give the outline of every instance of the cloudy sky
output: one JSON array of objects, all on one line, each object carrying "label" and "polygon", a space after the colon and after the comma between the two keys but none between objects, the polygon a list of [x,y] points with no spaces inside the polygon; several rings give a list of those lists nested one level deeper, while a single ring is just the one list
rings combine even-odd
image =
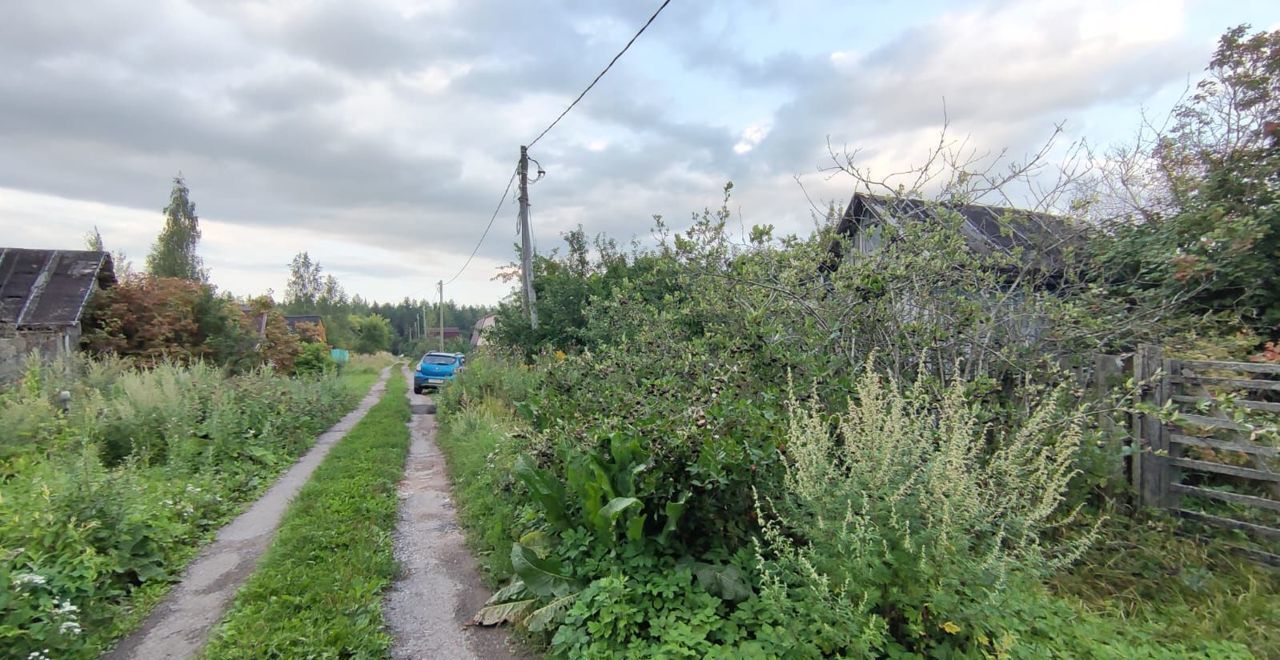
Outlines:
[{"label": "cloudy sky", "polygon": [[[109,245],[140,263],[160,226],[172,176],[183,172],[205,229],[201,250],[215,283],[242,295],[282,290],[290,257],[305,249],[352,292],[380,301],[434,295],[434,281],[452,276],[473,249],[514,167],[519,150],[570,102],[655,9],[658,0],[0,0],[0,246],[73,248],[96,225]],[[1219,34],[1238,23],[1280,28],[1280,2],[1241,0],[1212,2],[1051,0],[990,2],[811,0],[675,0],[587,98],[531,152],[548,174],[530,190],[538,249],[554,248],[562,231],[577,225],[619,238],[646,237],[655,213],[680,226],[693,210],[716,204],[724,181],[735,181],[735,202],[744,222],[800,232],[811,226],[808,202],[794,178],[799,175],[816,201],[848,199],[850,182],[820,175],[827,142],[861,148],[860,162],[886,172],[919,159],[942,123],[944,101],[952,129],[980,147],[1027,153],[1063,121],[1069,138],[1085,137],[1097,144],[1123,139],[1136,128],[1142,109],[1162,115],[1203,68]],[[445,294],[462,302],[495,302],[509,290],[491,276],[514,255],[515,206],[507,205],[472,265]]]}]

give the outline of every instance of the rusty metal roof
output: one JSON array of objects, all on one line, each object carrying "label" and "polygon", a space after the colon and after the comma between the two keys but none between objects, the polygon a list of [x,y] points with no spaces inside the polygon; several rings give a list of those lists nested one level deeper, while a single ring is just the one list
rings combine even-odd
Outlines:
[{"label": "rusty metal roof", "polygon": [[96,288],[111,286],[116,281],[110,254],[101,251],[25,249],[21,248],[0,248],[0,324],[13,326],[20,330],[71,326],[78,325],[90,295]]}]

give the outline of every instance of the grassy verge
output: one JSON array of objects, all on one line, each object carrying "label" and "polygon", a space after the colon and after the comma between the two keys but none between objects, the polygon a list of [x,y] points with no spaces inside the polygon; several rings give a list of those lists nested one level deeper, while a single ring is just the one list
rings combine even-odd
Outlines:
[{"label": "grassy verge", "polygon": [[466,532],[467,541],[483,570],[485,578],[494,585],[512,575],[510,548],[515,538],[513,521],[518,519],[519,513],[509,493],[514,484],[511,477],[516,452],[511,451],[511,442],[503,442],[516,425],[514,414],[496,399],[487,398],[450,416],[439,428],[436,439],[445,456],[455,495],[460,520]]},{"label": "grassy verge", "polygon": [[1223,538],[1200,539],[1179,535],[1177,522],[1164,516],[1146,515],[1136,518],[1121,512],[1110,519],[1100,541],[1086,553],[1071,571],[1052,580],[1051,588],[1086,611],[1161,630],[1168,641],[1192,644],[1198,640],[1217,639],[1244,644],[1259,658],[1280,658],[1280,570],[1257,564],[1232,553]]},{"label": "grassy verge", "polygon": [[396,485],[402,473],[408,446],[408,408],[404,378],[392,377],[381,401],[331,451],[288,510],[277,537],[254,574],[238,594],[233,607],[216,630],[205,654],[207,658],[381,657],[390,645],[381,610],[382,593],[396,576],[392,537],[397,511]]},{"label": "grassy verge", "polygon": [[345,371],[341,374],[340,379],[347,392],[354,396],[363,397],[368,391],[371,386],[377,381],[379,374],[377,370],[370,371]]}]

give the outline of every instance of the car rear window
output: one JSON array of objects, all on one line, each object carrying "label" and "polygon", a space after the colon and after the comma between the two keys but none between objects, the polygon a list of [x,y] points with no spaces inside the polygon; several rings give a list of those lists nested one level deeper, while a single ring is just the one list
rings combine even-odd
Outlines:
[{"label": "car rear window", "polygon": [[455,363],[455,358],[448,356],[426,355],[422,361],[424,364],[435,365],[447,365]]}]

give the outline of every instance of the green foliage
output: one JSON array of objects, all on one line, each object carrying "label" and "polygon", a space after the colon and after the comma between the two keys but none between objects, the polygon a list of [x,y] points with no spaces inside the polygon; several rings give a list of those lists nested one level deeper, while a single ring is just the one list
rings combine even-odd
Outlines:
[{"label": "green foliage", "polygon": [[329,347],[323,343],[315,342],[304,342],[297,357],[294,362],[294,371],[297,375],[306,376],[317,376],[327,374],[336,370],[337,366],[331,355]]},{"label": "green foliage", "polygon": [[406,423],[410,419],[404,379],[392,377],[380,402],[335,446],[291,504],[275,540],[203,651],[207,658],[381,657],[387,653],[391,640],[382,617],[382,594],[397,576],[391,533],[396,525],[398,501],[396,486],[402,473],[410,439]]},{"label": "green foliage", "polygon": [[[441,422],[465,515],[494,579],[512,578],[478,617],[483,623],[518,622],[557,657],[1248,657],[1250,648],[1274,656],[1268,636],[1254,642],[1217,624],[1167,638],[1161,628],[1178,622],[1174,607],[1135,623],[1044,586],[1065,576],[1104,524],[1096,509],[1110,497],[1125,499],[1120,446],[1096,420],[1123,404],[1125,386],[1095,401],[1071,374],[1100,351],[1124,352],[1140,342],[1195,335],[1187,331],[1244,317],[1263,334],[1274,291],[1275,145],[1241,142],[1239,148],[1162,154],[1184,159],[1163,213],[1099,232],[1058,219],[1012,212],[990,219],[1000,239],[975,247],[960,205],[985,192],[961,163],[937,202],[899,202],[921,190],[888,190],[875,220],[876,246],[835,235],[836,208],[813,235],[774,237],[771,226],[728,232],[729,202],[695,215],[688,230],[674,234],[659,220],[657,248],[623,253],[605,239],[589,245],[580,229],[565,236],[569,250],[534,259],[540,328],[529,327],[516,293],[499,310],[493,338],[524,360],[479,358],[441,394]],[[1223,99],[1244,99],[1254,120],[1270,116],[1272,39],[1228,35],[1214,65],[1232,93],[1206,87],[1190,102],[1209,109]],[[1254,588],[1232,617],[1249,625],[1273,614]],[[1213,136],[1217,119],[1205,115],[1195,135]],[[1160,581],[1165,573],[1143,569],[1143,583]],[[463,449],[474,435],[485,453]]]},{"label": "green foliage", "polygon": [[348,319],[355,338],[352,348],[355,352],[369,354],[385,351],[389,348],[391,337],[390,323],[384,317],[374,314],[363,316],[353,315]]},{"label": "green foliage", "polygon": [[[520,484],[515,477],[515,461],[524,447],[511,408],[496,399],[469,398],[471,404],[464,408],[448,408],[441,402],[439,410],[449,421],[440,427],[436,440],[447,457],[460,519],[470,532],[468,539],[487,577],[494,583],[513,575],[510,559],[511,545],[521,537],[517,521],[533,516],[533,510],[517,493]],[[445,397],[459,389],[456,381],[444,389]],[[468,369],[465,378],[469,379],[478,372]]]},{"label": "green foliage", "polygon": [[1079,432],[1051,399],[1042,403],[1023,428],[1008,429],[988,440],[960,382],[952,385],[939,400],[919,384],[904,391],[869,371],[859,378],[846,409],[830,416],[817,404],[790,403],[785,489],[760,502],[765,525],[759,552],[763,589],[774,598],[807,611],[815,600],[824,605],[802,622],[817,651],[842,655],[997,653],[1002,639],[1016,635],[990,613],[1005,610],[1008,596],[1036,593],[1038,580],[1075,558],[1090,540],[1089,534],[1058,549],[1045,544],[1044,533],[1067,519],[1060,510],[1072,473]]},{"label": "green foliage", "polygon": [[1240,321],[1263,336],[1280,337],[1280,276],[1274,266],[1280,252],[1280,136],[1274,123],[1280,108],[1280,31],[1248,33],[1248,26],[1240,26],[1223,35],[1203,81],[1192,96],[1173,110],[1174,128],[1158,138],[1147,156],[1157,164],[1154,184],[1164,195],[1109,223],[1097,246],[1105,269],[1100,270],[1118,290],[1134,299],[1159,296],[1177,309],[1197,315],[1213,314]]},{"label": "green foliage", "polygon": [[168,277],[194,281],[203,281],[207,278],[202,261],[196,251],[201,234],[194,204],[190,200],[189,191],[182,176],[174,177],[169,204],[164,208],[165,223],[146,260],[147,272],[156,277]]},{"label": "green foliage", "polygon": [[[0,393],[0,575],[6,586],[0,599],[0,646],[21,656],[47,648],[60,657],[94,657],[138,618],[124,614],[154,599],[154,594],[177,576],[201,544],[245,502],[251,500],[354,400],[336,379],[291,380],[262,369],[230,378],[202,363],[185,366],[166,364],[140,372],[122,360],[45,364],[33,360],[19,385]],[[60,390],[71,392],[70,409],[63,415],[57,403]]]}]

